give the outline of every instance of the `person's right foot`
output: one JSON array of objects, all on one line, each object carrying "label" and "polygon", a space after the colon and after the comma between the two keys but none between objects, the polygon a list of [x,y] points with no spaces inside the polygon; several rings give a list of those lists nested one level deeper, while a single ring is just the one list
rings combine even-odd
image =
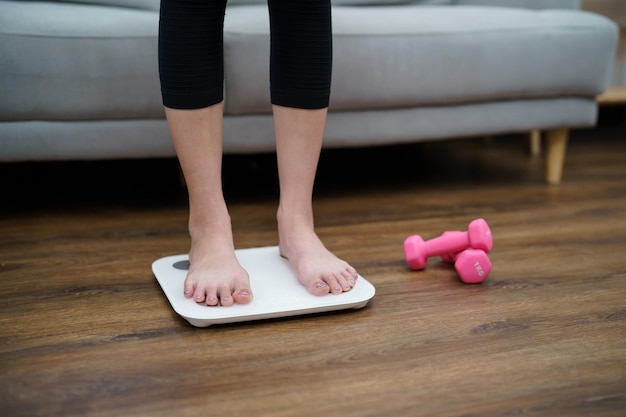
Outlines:
[{"label": "person's right foot", "polygon": [[222,223],[217,222],[199,227],[190,226],[190,233],[192,237],[192,242],[189,257],[190,265],[184,286],[184,296],[192,299],[198,303],[202,303],[210,306],[230,306],[235,303],[246,304],[252,301],[253,295],[250,287],[248,274],[240,265],[235,255],[230,227],[230,222],[226,222],[227,226]]}]

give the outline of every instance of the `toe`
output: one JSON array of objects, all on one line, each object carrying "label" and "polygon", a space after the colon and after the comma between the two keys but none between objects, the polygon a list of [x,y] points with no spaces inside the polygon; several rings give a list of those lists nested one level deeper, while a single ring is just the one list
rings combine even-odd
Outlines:
[{"label": "toe", "polygon": [[206,298],[206,294],[203,288],[201,288],[197,287],[194,292],[193,294],[193,298],[195,302],[200,303],[204,302]]},{"label": "toe", "polygon": [[357,277],[348,271],[345,272],[343,272],[342,275],[345,280],[349,286],[351,288],[353,288],[355,286]]},{"label": "toe", "polygon": [[343,291],[349,291],[352,287],[354,284],[350,282],[350,278],[349,274],[342,274],[344,273],[337,275],[337,280],[338,282],[341,286]]},{"label": "toe", "polygon": [[197,285],[196,281],[188,277],[185,279],[184,286],[184,295],[186,298],[190,298],[194,297],[195,293],[196,293]]},{"label": "toe", "polygon": [[217,306],[219,301],[217,295],[217,293],[215,289],[208,289],[206,293],[206,304],[209,306]]},{"label": "toe", "polygon": [[251,302],[253,298],[252,292],[249,288],[245,287],[242,287],[237,289],[233,292],[233,296],[234,302],[235,302],[239,304],[246,304]]},{"label": "toe", "polygon": [[220,305],[225,306],[232,306],[234,302],[234,300],[231,291],[229,287],[223,286],[225,287],[221,287],[219,293]]},{"label": "toe", "polygon": [[350,276],[355,283],[358,278],[358,274],[356,270],[356,269],[351,266],[346,267],[346,271]]},{"label": "toe", "polygon": [[185,284],[184,291],[184,296],[187,298],[189,298],[193,297],[195,290],[195,289],[193,285]]},{"label": "toe", "polygon": [[334,294],[338,294],[343,292],[342,284],[339,281],[338,277],[334,275],[329,275],[325,280],[329,286],[330,288],[330,292]]},{"label": "toe", "polygon": [[306,287],[311,294],[320,296],[323,295],[328,294],[330,290],[328,284],[321,280],[310,282],[312,283]]}]

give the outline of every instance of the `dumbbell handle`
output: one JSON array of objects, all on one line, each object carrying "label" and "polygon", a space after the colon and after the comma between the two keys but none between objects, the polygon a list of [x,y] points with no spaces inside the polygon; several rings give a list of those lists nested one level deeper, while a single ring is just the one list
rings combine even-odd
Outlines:
[{"label": "dumbbell handle", "polygon": [[442,261],[446,263],[450,263],[451,264],[455,262],[458,257],[462,252],[455,252],[457,253],[447,254],[442,254],[441,257]]},{"label": "dumbbell handle", "polygon": [[429,257],[448,254],[454,254],[472,246],[470,242],[468,232],[456,231],[449,231],[438,237],[425,241],[424,246],[425,256]]},{"label": "dumbbell handle", "polygon": [[445,256],[445,255],[459,252],[470,247],[469,237],[467,232],[453,231],[455,232],[446,232],[440,236],[424,242],[420,235],[412,235],[407,238],[404,243],[405,257],[410,268],[418,270],[425,267],[427,259],[433,256],[440,255]]}]

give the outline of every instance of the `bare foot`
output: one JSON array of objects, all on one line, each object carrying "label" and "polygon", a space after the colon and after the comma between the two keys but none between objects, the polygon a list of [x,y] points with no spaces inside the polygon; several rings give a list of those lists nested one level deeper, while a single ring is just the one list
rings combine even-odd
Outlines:
[{"label": "bare foot", "polygon": [[338,294],[351,289],[355,284],[358,276],[356,270],[346,262],[338,258],[325,247],[314,231],[312,221],[306,220],[288,219],[284,216],[278,215],[279,233],[279,244],[281,256],[287,258],[295,269],[298,280],[309,292],[315,295],[324,295],[329,293]]},{"label": "bare foot", "polygon": [[190,253],[190,267],[184,285],[184,296],[197,302],[211,306],[231,306],[235,303],[246,304],[253,300],[253,295],[250,287],[248,274],[241,266],[235,256],[230,225],[230,221],[225,224],[216,222],[202,227],[190,227],[192,242]]}]

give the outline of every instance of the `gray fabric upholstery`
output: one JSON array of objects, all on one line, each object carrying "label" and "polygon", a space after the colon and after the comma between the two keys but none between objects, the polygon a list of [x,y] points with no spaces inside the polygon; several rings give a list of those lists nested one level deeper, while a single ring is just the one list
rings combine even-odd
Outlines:
[{"label": "gray fabric upholstery", "polygon": [[[374,0],[333,0],[334,54],[333,84],[325,147],[369,146],[538,129],[590,126],[596,122],[595,96],[606,88],[617,38],[617,26],[602,17],[577,10],[532,10],[538,4],[532,0],[507,1],[509,8],[453,4],[472,0],[419,0],[402,5],[393,0],[376,0],[376,7],[366,5]],[[162,109],[157,67],[158,0],[0,1],[0,161],[160,157],[174,155]],[[225,25],[225,152],[271,151],[275,143],[269,98],[269,33],[266,0],[230,0]],[[547,8],[575,6],[576,0],[546,0]]]},{"label": "gray fabric upholstery", "polygon": [[[53,3],[84,4],[89,5],[106,6],[121,7],[141,9],[147,10],[158,11],[160,7],[160,0],[49,0],[46,2]],[[42,0],[18,0],[21,1],[32,1],[39,2]]]},{"label": "gray fabric upholstery", "polygon": [[416,137],[422,140],[440,140],[453,137],[467,137],[496,134],[504,132],[528,132],[534,129],[551,129],[567,126],[571,128],[592,126],[595,122],[597,111],[596,102],[591,98],[574,98],[515,100],[496,102],[473,103],[450,106],[429,106],[380,111],[368,110],[357,112],[334,112],[330,114],[326,137],[326,147],[344,147],[382,144],[380,139],[384,137],[384,144],[416,142]]},{"label": "gray fabric upholstery", "polygon": [[[398,6],[394,7],[362,8],[336,7],[333,12],[334,49],[333,82],[330,108],[337,110],[381,109],[386,108],[522,98],[526,97],[570,95],[592,96],[604,91],[610,74],[605,60],[615,46],[612,40],[615,34],[605,30],[606,18],[565,10],[537,11],[511,8]],[[260,10],[263,6],[238,7],[228,14],[226,23],[227,51],[226,110],[228,114],[269,113],[267,55],[269,48],[267,16]]]},{"label": "gray fabric upholstery", "polygon": [[[589,98],[556,98],[515,101],[479,103],[451,106],[439,106],[351,112],[333,112],[329,114],[325,138],[325,148],[351,147],[409,143],[428,140],[442,140],[447,138],[528,131],[532,129],[547,129],[563,127],[583,127],[595,124],[597,108],[594,100]],[[137,119],[131,120],[60,121],[25,121],[0,123],[0,130],[3,134],[0,156],[1,161],[134,158],[169,157],[175,156],[165,119]],[[271,152],[274,148],[273,120],[271,115],[244,115],[226,117],[224,121],[224,152],[231,153]]]},{"label": "gray fabric upholstery", "polygon": [[78,160],[171,157],[175,156],[166,121],[162,119],[142,119],[116,120],[99,119],[95,120],[77,120],[59,121],[37,120],[10,122],[0,122],[1,141],[0,150],[0,161]]},{"label": "gray fabric upholstery", "polygon": [[[556,8],[580,8],[580,4],[581,0],[331,0],[332,5],[370,6],[410,4],[416,5],[417,4],[427,5],[440,4],[461,4],[486,5],[500,7],[520,7],[541,9]],[[228,0],[228,5],[239,5],[266,4],[268,0]],[[108,1],[114,3],[122,0],[83,0],[86,1],[91,1],[95,3]],[[147,2],[152,0],[143,0]]]},{"label": "gray fabric upholstery", "polygon": [[[499,102],[477,103],[453,106],[440,106],[394,109],[395,110],[367,110],[356,112],[329,112],[324,144],[326,148],[350,147],[408,143],[416,142],[416,137],[420,140],[441,140],[452,137],[466,137],[507,132],[523,132],[535,129],[548,129],[566,126],[574,127],[589,126],[595,122],[597,109],[593,99],[575,98],[558,98]],[[225,118],[225,152],[242,153],[273,150],[274,144],[273,139],[272,118],[268,115],[245,115]]]},{"label": "gray fabric upholstery", "polygon": [[[452,4],[457,0],[331,0],[332,5],[350,5],[355,6],[388,5],[411,4]],[[241,5],[267,4],[267,0],[228,0],[228,6]]]},{"label": "gray fabric upholstery", "polygon": [[455,0],[455,4],[462,5],[478,5],[500,7],[516,7],[536,9],[579,9],[581,4],[581,0]]},{"label": "gray fabric upholstery", "polygon": [[0,3],[0,66],[3,75],[0,80],[0,120],[72,120],[163,117],[157,66],[157,45],[158,15],[153,12],[123,8],[101,7],[62,3],[4,2]]}]

